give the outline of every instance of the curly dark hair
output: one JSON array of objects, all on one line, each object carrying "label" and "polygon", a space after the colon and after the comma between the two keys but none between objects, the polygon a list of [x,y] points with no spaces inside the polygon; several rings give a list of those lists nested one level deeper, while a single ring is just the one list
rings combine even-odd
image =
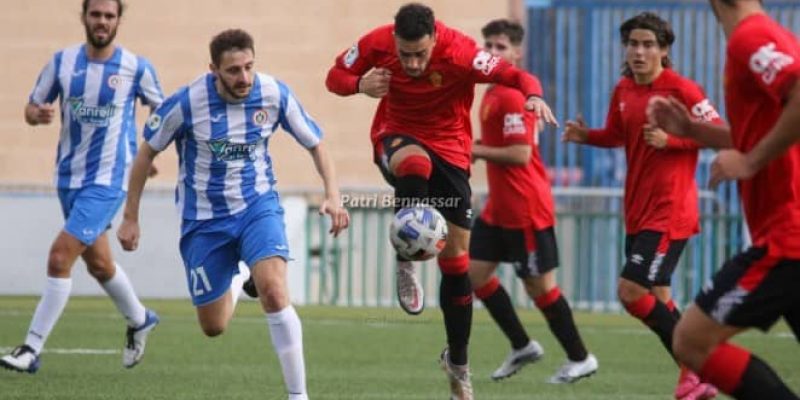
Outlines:
[{"label": "curly dark hair", "polygon": [[416,41],[427,35],[433,35],[435,30],[435,21],[434,14],[431,8],[419,3],[410,3],[401,7],[395,16],[394,31],[395,35],[400,38],[407,41]]},{"label": "curly dark hair", "polygon": [[503,34],[507,36],[512,45],[518,46],[522,43],[525,33],[524,29],[519,23],[506,19],[498,19],[491,21],[483,27],[481,32],[484,37]]},{"label": "curly dark hair", "polygon": [[216,35],[209,44],[211,59],[213,64],[219,67],[223,52],[234,49],[243,50],[250,49],[255,54],[253,37],[245,31],[240,29],[228,29]]}]

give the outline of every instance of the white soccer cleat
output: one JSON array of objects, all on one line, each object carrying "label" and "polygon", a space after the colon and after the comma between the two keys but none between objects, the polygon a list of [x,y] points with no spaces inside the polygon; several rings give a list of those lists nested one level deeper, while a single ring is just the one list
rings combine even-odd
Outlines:
[{"label": "white soccer cleat", "polygon": [[415,273],[416,269],[413,263],[409,261],[398,261],[396,275],[396,290],[400,306],[405,312],[411,315],[418,315],[424,310],[424,292],[422,286],[417,279]]},{"label": "white soccer cleat", "polygon": [[146,312],[146,319],[142,326],[136,328],[128,327],[126,333],[126,344],[123,350],[123,366],[126,368],[131,368],[137,365],[143,357],[145,349],[148,334],[153,330],[160,321],[159,316],[152,310],[148,309]]},{"label": "white soccer cleat", "polygon": [[573,383],[583,378],[588,377],[597,372],[598,368],[598,362],[595,356],[589,353],[586,359],[578,362],[568,361],[549,379],[548,383],[556,384]]},{"label": "white soccer cleat", "polygon": [[30,346],[24,344],[17,347],[9,354],[0,358],[0,366],[10,370],[13,370],[19,372],[35,373],[40,367],[40,358]]},{"label": "white soccer cleat", "polygon": [[536,340],[531,340],[524,348],[517,350],[512,350],[499,368],[492,373],[491,378],[494,380],[501,380],[510,377],[516,373],[526,365],[537,362],[544,355],[544,351],[541,345]]},{"label": "white soccer cleat", "polygon": [[449,353],[446,347],[441,354],[439,362],[441,367],[445,372],[448,378],[450,385],[450,400],[474,400],[469,368],[469,365],[459,366],[451,363],[449,357]]}]

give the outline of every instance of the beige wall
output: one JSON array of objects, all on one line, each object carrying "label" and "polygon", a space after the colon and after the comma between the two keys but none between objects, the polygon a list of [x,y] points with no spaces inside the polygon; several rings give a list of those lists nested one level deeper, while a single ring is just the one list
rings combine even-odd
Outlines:
[{"label": "beige wall", "polygon": [[[327,92],[324,86],[325,75],[336,54],[348,47],[362,34],[381,24],[391,22],[394,13],[406,0],[130,0],[118,36],[118,43],[150,59],[158,71],[164,91],[168,94],[207,70],[207,44],[212,35],[225,28],[240,27],[250,31],[256,40],[257,68],[284,80],[295,92],[312,116],[316,118],[324,130],[329,148],[335,160],[342,185],[359,186],[383,184],[379,174],[372,165],[368,132],[375,101],[362,96],[341,98]],[[51,180],[58,125],[31,127],[24,124],[22,114],[23,106],[40,70],[54,52],[69,45],[83,41],[79,0],[33,0],[14,3],[15,7],[6,7],[0,18],[0,74],[4,79],[0,102],[0,183],[22,183],[49,184]],[[429,0],[436,15],[450,25],[477,37],[481,26],[489,19],[509,15],[510,0]],[[318,181],[309,168],[310,159],[286,134],[280,134],[270,145],[281,187],[317,185]],[[172,185],[176,175],[176,163],[174,153],[169,150],[156,161],[162,172],[157,181],[163,185]],[[476,176],[483,177],[482,170],[476,170]],[[140,112],[140,123],[145,112]]]}]

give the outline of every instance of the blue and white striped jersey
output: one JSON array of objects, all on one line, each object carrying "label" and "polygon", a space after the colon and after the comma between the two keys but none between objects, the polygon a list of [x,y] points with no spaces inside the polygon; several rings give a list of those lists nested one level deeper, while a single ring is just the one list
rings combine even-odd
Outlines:
[{"label": "blue and white striped jersey", "polygon": [[201,220],[224,217],[243,211],[262,195],[271,191],[276,183],[268,150],[269,139],[279,126],[292,135],[297,142],[309,149],[317,146],[321,138],[321,131],[315,122],[309,117],[288,87],[273,77],[265,74],[256,74],[250,94],[242,103],[228,103],[217,94],[214,74],[209,73],[200,77],[168,98],[147,121],[144,133],[146,141],[155,151],[163,151],[174,139],[179,158],[179,179],[176,191],[176,201],[184,219]]},{"label": "blue and white striped jersey", "polygon": [[55,180],[58,188],[80,188],[87,185],[102,185],[127,190],[129,166],[136,152],[135,101],[137,97],[154,109],[162,103],[163,95],[154,69],[147,60],[121,47],[117,47],[112,57],[103,63],[88,60],[84,45],[78,45],[57,52],[40,74],[28,101],[33,104],[51,103],[60,98],[62,124],[57,152]]}]

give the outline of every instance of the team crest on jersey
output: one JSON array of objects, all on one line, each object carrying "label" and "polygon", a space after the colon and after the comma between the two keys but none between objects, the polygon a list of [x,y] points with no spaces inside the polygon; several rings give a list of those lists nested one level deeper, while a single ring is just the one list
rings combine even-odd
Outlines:
[{"label": "team crest on jersey", "polygon": [[216,161],[226,161],[246,160],[255,161],[256,157],[255,151],[258,143],[232,143],[227,140],[214,140],[208,142],[208,146]]},{"label": "team crest on jersey", "polygon": [[253,123],[259,126],[263,126],[267,124],[268,120],[268,115],[267,111],[263,109],[258,109],[260,110],[255,111],[252,118]]},{"label": "team crest on jersey", "polygon": [[84,104],[84,99],[79,97],[74,97],[66,100],[66,103],[71,113],[73,119],[83,124],[96,126],[97,127],[107,127],[115,112],[116,108],[112,103],[104,106],[88,106]]},{"label": "team crest on jersey", "polygon": [[435,87],[439,87],[442,85],[442,81],[443,77],[442,77],[441,73],[437,72],[438,71],[434,71],[429,74],[429,80],[431,84]]},{"label": "team crest on jersey", "polygon": [[148,128],[152,131],[155,131],[159,129],[161,125],[162,121],[162,120],[161,116],[155,113],[152,113],[148,118],[146,124]]},{"label": "team crest on jersey", "polygon": [[359,53],[358,45],[354,44],[347,52],[343,58],[344,64],[347,68],[351,68],[354,63],[358,59]]},{"label": "team crest on jersey", "polygon": [[775,81],[778,73],[786,67],[794,63],[794,58],[786,54],[776,51],[776,43],[768,43],[757,50],[750,58],[749,65],[753,72],[761,75],[763,81],[768,85]]},{"label": "team crest on jersey", "polygon": [[481,72],[486,75],[490,75],[496,66],[499,64],[500,60],[498,57],[493,56],[489,53],[482,50],[478,52],[473,60],[473,68]]}]

